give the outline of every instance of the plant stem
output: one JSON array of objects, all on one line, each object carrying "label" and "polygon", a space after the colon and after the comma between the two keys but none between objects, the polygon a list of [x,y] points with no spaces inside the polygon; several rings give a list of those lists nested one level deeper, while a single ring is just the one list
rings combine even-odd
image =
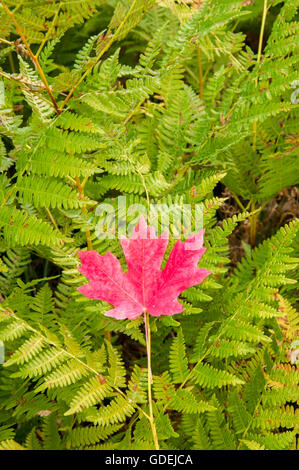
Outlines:
[{"label": "plant stem", "polygon": [[54,226],[57,231],[59,231],[59,228],[52,214],[48,208],[46,208],[46,210],[50,219]]},{"label": "plant stem", "polygon": [[27,40],[23,30],[19,25],[15,18],[13,14],[15,10],[13,12],[6,6],[4,2],[2,2],[2,7],[10,18],[15,26],[17,32],[20,36],[32,61],[35,66],[46,89],[52,102],[52,104],[58,114],[62,113],[61,112],[57,104],[51,89],[48,83],[45,75],[37,59],[33,53]]},{"label": "plant stem", "polygon": [[258,53],[257,62],[259,63],[260,61],[262,49],[263,38],[265,25],[267,13],[267,0],[264,0],[263,14],[262,19],[261,27],[259,41],[258,49]]},{"label": "plant stem", "polygon": [[236,201],[240,208],[244,211],[246,211],[246,209],[242,203],[241,202],[238,196],[236,195],[238,194],[232,193],[233,197]]},{"label": "plant stem", "polygon": [[13,60],[12,54],[13,53],[9,52],[8,57],[10,66],[12,73],[16,73],[16,72]]},{"label": "plant stem", "polygon": [[10,46],[14,46],[14,42],[12,42],[2,38],[0,38],[0,42],[6,44]]},{"label": "plant stem", "polygon": [[[257,219],[257,215],[256,213],[250,216],[250,239],[252,249],[255,245],[256,241],[256,237]],[[253,212],[256,210],[255,205],[255,204],[252,200],[251,207],[251,211]]]},{"label": "plant stem", "polygon": [[141,100],[138,104],[128,116],[125,120],[122,125],[125,126],[130,120],[133,116],[139,109],[144,101],[145,100]]},{"label": "plant stem", "polygon": [[[262,19],[259,38],[258,51],[257,60],[257,64],[259,64],[261,59],[263,41],[265,25],[268,5],[267,4],[267,0],[264,0]],[[250,238],[251,246],[253,247],[255,246],[256,238],[257,216],[257,214],[255,214],[250,217]],[[253,146],[252,146],[254,153],[256,150],[257,128],[257,121],[253,121]],[[254,211],[255,209],[255,203],[251,200],[251,210]],[[256,79],[256,87],[258,84],[258,79]]]},{"label": "plant stem", "polygon": [[149,419],[152,431],[155,448],[157,450],[159,450],[159,446],[157,434],[153,415],[152,398],[151,386],[152,384],[151,358],[151,337],[150,324],[149,315],[146,311],[144,314],[145,329],[146,343],[147,352],[148,366],[148,390],[149,410],[150,414]]},{"label": "plant stem", "polygon": [[37,60],[43,48],[51,33],[55,26],[58,16],[62,3],[61,1],[60,3],[53,19],[51,26],[48,30],[43,40],[40,45],[38,50],[35,55],[36,60]]},{"label": "plant stem", "polygon": [[[261,63],[260,62],[261,57],[263,40],[265,24],[266,20],[267,12],[267,0],[264,0],[263,12],[261,26],[259,38],[258,52],[257,59],[257,64]],[[254,121],[253,126],[253,149],[255,152],[256,148],[257,128],[257,121]],[[258,82],[256,79],[256,86]]]}]

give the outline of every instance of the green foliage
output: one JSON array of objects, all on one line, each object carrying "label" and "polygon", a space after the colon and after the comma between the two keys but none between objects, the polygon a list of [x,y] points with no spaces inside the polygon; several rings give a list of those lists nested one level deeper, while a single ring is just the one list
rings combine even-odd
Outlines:
[{"label": "green foliage", "polygon": [[[0,367],[0,449],[60,450],[67,449],[155,449],[149,417],[146,352],[143,317],[119,321],[103,316],[109,307],[106,303],[85,298],[76,289],[85,282],[79,271],[78,250],[93,249],[104,255],[109,250],[126,266],[119,240],[124,214],[117,196],[125,196],[128,211],[126,223],[135,224],[138,203],[146,210],[151,203],[169,211],[171,229],[167,257],[184,225],[174,217],[189,203],[192,210],[191,230],[196,230],[202,213],[206,251],[199,265],[213,272],[203,283],[184,291],[180,299],[186,310],[174,317],[151,317],[152,343],[153,413],[161,449],[262,450],[295,449],[298,426],[298,374],[293,359],[298,329],[295,288],[298,260],[298,220],[290,220],[269,236],[256,228],[264,207],[284,189],[297,183],[298,135],[296,124],[297,105],[292,98],[291,83],[297,79],[298,51],[297,0],[278,1],[267,10],[267,37],[259,37],[263,1],[212,0],[183,2],[144,0],[95,0],[52,2],[5,0],[0,6],[0,86],[0,339],[5,345],[5,362]],[[246,244],[246,254],[234,263],[229,242],[236,227],[250,225],[250,244]],[[218,189],[224,185],[241,209],[224,218],[221,211],[228,193],[220,195]],[[257,41],[264,39],[264,49],[258,52],[248,43],[245,32],[253,20],[257,25]],[[109,239],[98,232],[101,222],[116,235]],[[158,213],[152,212],[150,221],[162,229]],[[97,212],[98,203],[110,208],[104,215]],[[74,40],[70,46],[68,33]]]}]

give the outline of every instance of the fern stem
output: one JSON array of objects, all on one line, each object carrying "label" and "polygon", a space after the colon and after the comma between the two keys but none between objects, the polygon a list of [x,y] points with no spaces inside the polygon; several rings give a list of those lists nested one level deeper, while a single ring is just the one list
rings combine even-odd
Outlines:
[{"label": "fern stem", "polygon": [[4,72],[0,71],[0,76],[2,76],[7,79],[10,80],[20,83],[18,79],[10,75],[9,75]]},{"label": "fern stem", "polygon": [[14,7],[13,13],[14,13],[21,7],[25,0],[21,0],[15,8]]},{"label": "fern stem", "polygon": [[152,398],[152,394],[151,387],[152,383],[151,358],[151,337],[150,322],[149,315],[146,311],[144,314],[145,331],[146,341],[147,354],[148,364],[148,390],[149,410],[150,412],[149,419],[152,431],[155,448],[157,450],[159,450],[159,446],[157,434],[154,419],[153,413]]},{"label": "fern stem", "polygon": [[[37,89],[34,90],[26,86],[24,86],[20,78],[17,78],[12,75],[9,75],[4,72],[0,71],[0,75],[9,80],[14,81],[19,84],[20,88],[25,91],[28,91],[32,93],[34,92],[35,93],[44,89],[44,87],[39,87],[41,88]],[[43,100],[51,105],[53,104],[43,96]],[[9,55],[8,56],[9,58]]]},{"label": "fern stem", "polygon": [[[263,40],[264,34],[265,25],[267,13],[267,0],[264,0],[263,12],[261,25],[259,39],[258,51],[257,60],[257,64],[261,63],[260,62],[261,57]],[[256,147],[257,129],[257,121],[254,121],[253,126],[253,151],[256,151]],[[257,79],[256,81],[256,86],[257,84]]]},{"label": "fern stem", "polygon": [[13,14],[5,4],[6,3],[2,2],[2,7],[15,25],[16,31],[20,36],[32,61],[38,71],[42,81],[47,91],[52,102],[53,106],[58,114],[62,113],[61,112],[57,104],[51,89],[48,83],[44,73],[37,59],[33,53],[29,45],[22,29],[17,22]]},{"label": "fern stem", "polygon": [[237,203],[241,209],[241,210],[246,211],[246,209],[242,203],[241,202],[238,196],[234,193],[232,193],[233,196]]},{"label": "fern stem", "polygon": [[[261,59],[262,48],[264,33],[266,19],[267,13],[267,0],[264,0],[262,20],[261,25],[259,38],[258,51],[257,60],[257,64],[259,64]],[[256,239],[257,215],[258,214],[253,214],[250,218],[250,242],[252,247],[256,246],[255,245]],[[257,123],[256,119],[253,123],[253,151],[256,152],[257,129]],[[255,205],[253,201],[251,203],[251,211],[253,212],[255,209]],[[258,79],[256,79],[256,87],[258,84]]]},{"label": "fern stem", "polygon": [[267,8],[268,8],[267,4],[267,0],[264,0],[263,14],[262,19],[261,27],[259,41],[258,49],[258,53],[257,62],[259,63],[260,61],[262,49],[262,45],[263,41],[264,31],[267,13]]},{"label": "fern stem", "polygon": [[38,50],[35,55],[36,60],[37,60],[44,46],[52,31],[54,27],[57,20],[58,16],[62,3],[60,1],[60,3],[53,19],[51,26],[48,30],[43,40],[40,45]]},{"label": "fern stem", "polygon": [[10,46],[14,46],[14,42],[12,42],[2,38],[0,38],[0,42],[6,44]]},{"label": "fern stem", "polygon": [[46,210],[51,221],[55,228],[55,229],[59,231],[58,225],[57,224],[52,214],[48,208],[46,208]]},{"label": "fern stem", "polygon": [[123,123],[123,126],[125,126],[130,120],[139,109],[144,101],[145,100],[143,100],[138,103],[138,104],[128,116]]},{"label": "fern stem", "polygon": [[9,52],[8,57],[10,66],[12,73],[16,73],[16,72],[13,60],[12,54],[13,53]]},{"label": "fern stem", "polygon": [[90,231],[88,231],[90,230],[86,231],[86,238],[88,250],[92,250],[93,249],[92,244]]},{"label": "fern stem", "polygon": [[106,340],[110,343],[111,343],[111,332],[109,330],[105,329],[104,334]]},{"label": "fern stem", "polygon": [[[250,238],[251,246],[254,247],[256,242],[256,237],[257,219],[257,213],[254,213],[250,218]],[[255,204],[252,200],[251,207],[251,212],[253,212],[256,210],[255,205]]]}]

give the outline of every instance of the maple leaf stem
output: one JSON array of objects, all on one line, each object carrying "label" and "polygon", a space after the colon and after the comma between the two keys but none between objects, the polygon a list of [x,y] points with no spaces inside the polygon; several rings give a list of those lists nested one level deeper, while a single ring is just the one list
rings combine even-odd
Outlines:
[{"label": "maple leaf stem", "polygon": [[153,412],[152,399],[152,395],[151,386],[153,381],[152,377],[151,364],[151,339],[150,320],[149,315],[146,311],[144,314],[145,331],[146,341],[147,356],[148,362],[148,391],[149,409],[150,413],[149,415],[149,419],[152,431],[155,448],[157,450],[159,450],[159,446],[156,428],[154,420]]}]

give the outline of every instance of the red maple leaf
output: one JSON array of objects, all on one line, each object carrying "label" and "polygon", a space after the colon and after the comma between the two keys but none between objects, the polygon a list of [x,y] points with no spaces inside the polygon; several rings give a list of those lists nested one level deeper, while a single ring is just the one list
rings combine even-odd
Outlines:
[{"label": "red maple leaf", "polygon": [[109,250],[104,257],[92,250],[79,252],[82,264],[78,269],[91,282],[77,289],[88,298],[104,300],[116,307],[104,314],[117,319],[134,319],[146,312],[154,316],[171,315],[182,312],[184,308],[177,299],[181,292],[190,287],[201,283],[211,272],[206,269],[198,269],[197,264],[206,250],[203,246],[204,229],[197,234],[190,235],[185,242],[177,241],[171,252],[165,268],[161,270],[161,265],[168,242],[168,232],[163,233],[160,237],[156,236],[154,227],[147,226],[145,219],[141,216],[138,224],[134,229],[131,238],[121,237],[121,243],[128,266],[128,272],[124,273],[117,258]]}]

